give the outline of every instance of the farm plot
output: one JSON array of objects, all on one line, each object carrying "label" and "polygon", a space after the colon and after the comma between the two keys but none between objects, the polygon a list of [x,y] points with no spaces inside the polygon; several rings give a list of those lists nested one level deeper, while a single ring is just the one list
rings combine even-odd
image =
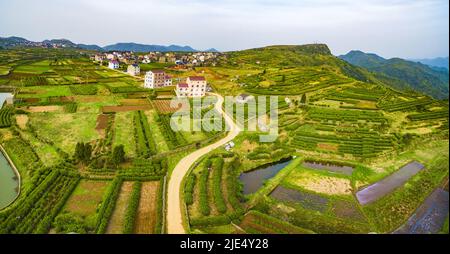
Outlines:
[{"label": "farm plot", "polygon": [[55,113],[34,113],[29,116],[31,125],[38,127],[36,131],[39,136],[48,140],[52,140],[55,146],[70,154],[73,154],[76,143],[81,142],[89,142],[100,137],[97,131],[95,130],[97,115],[96,113],[73,113],[69,114]]},{"label": "farm plot", "polygon": [[103,106],[102,108],[102,112],[105,113],[124,112],[131,111],[146,110],[150,110],[152,106],[148,105],[131,105],[129,106]]},{"label": "farm plot", "polygon": [[150,182],[143,182],[141,192],[135,223],[134,233],[141,234],[152,234],[157,230],[156,226],[158,218],[158,194],[160,186],[158,181],[152,181]]},{"label": "farm plot", "polygon": [[32,106],[28,107],[27,111],[31,112],[32,113],[36,113],[53,112],[62,112],[62,107],[57,105],[53,105],[51,106]]},{"label": "farm plot", "polygon": [[308,234],[313,232],[290,224],[286,222],[273,217],[254,210],[250,210],[245,216],[239,225],[240,228],[244,229],[246,233],[255,234]]},{"label": "farm plot", "polygon": [[287,178],[285,178],[283,182],[290,186],[299,187],[306,190],[329,195],[349,195],[352,193],[351,180],[343,176],[330,174],[331,175],[327,175],[326,172],[319,172],[311,170],[297,168],[291,172]]},{"label": "farm plot", "polygon": [[165,114],[166,113],[170,113],[177,112],[178,110],[183,108],[183,110],[189,110],[188,105],[183,104],[181,103],[176,107],[171,107],[171,100],[153,100],[153,104],[159,113]]},{"label": "farm plot", "polygon": [[16,97],[17,98],[38,98],[51,97],[64,96],[68,96],[72,95],[71,91],[69,87],[70,86],[34,86],[30,87],[22,87]]},{"label": "farm plot", "polygon": [[125,98],[127,99],[123,99],[119,100],[119,103],[123,106],[128,106],[145,105],[150,105],[150,101],[148,99],[130,98]]},{"label": "farm plot", "polygon": [[125,216],[127,209],[133,186],[133,182],[129,181],[122,182],[122,184],[119,195],[115,204],[113,212],[107,226],[106,233],[109,234],[119,234],[123,232],[123,227],[125,219]]},{"label": "farm plot", "polygon": [[134,135],[134,128],[130,128],[133,126],[133,118],[134,112],[119,112],[115,114],[114,129],[114,137],[113,139],[114,145],[124,145],[124,148],[126,156],[133,157],[136,153],[136,145]]},{"label": "farm plot", "polygon": [[109,116],[105,114],[100,114],[99,116],[98,114],[97,120],[97,124],[95,128],[95,129],[99,131],[102,130],[106,129],[106,128],[108,124]]},{"label": "farm plot", "polygon": [[16,122],[20,129],[26,129],[26,124],[27,126],[28,120],[29,120],[28,115],[24,114],[19,114],[21,115],[16,115]]},{"label": "farm plot", "polygon": [[286,188],[282,186],[277,186],[270,195],[270,197],[274,198],[281,201],[285,201],[299,204],[306,209],[322,212],[323,213],[327,211],[329,204],[329,200],[326,198],[316,194],[301,191],[292,189]]},{"label": "farm plot", "polygon": [[84,217],[88,220],[93,220],[90,222],[94,223],[96,219],[96,211],[98,207],[102,200],[104,193],[110,182],[106,181],[88,180],[82,179],[77,186],[67,202],[65,206],[64,210]]},{"label": "farm plot", "polygon": [[424,168],[424,166],[418,162],[414,161],[414,162],[409,163],[401,168],[396,172],[380,181],[369,186],[357,192],[356,196],[359,202],[364,205],[373,202],[391,192],[395,189],[403,185],[412,177]]}]

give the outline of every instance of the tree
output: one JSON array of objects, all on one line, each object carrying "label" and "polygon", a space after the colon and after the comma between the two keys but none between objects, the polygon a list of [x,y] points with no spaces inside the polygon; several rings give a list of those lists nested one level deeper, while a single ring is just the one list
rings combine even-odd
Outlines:
[{"label": "tree", "polygon": [[83,162],[84,160],[85,164],[88,164],[90,162],[92,151],[92,146],[88,143],[87,142],[84,146],[83,157]]},{"label": "tree", "polygon": [[90,162],[91,158],[92,150],[92,146],[88,143],[78,142],[76,145],[75,150],[74,157],[76,161],[81,162],[87,165]]},{"label": "tree", "polygon": [[76,144],[74,156],[75,160],[80,162],[84,160],[84,143],[80,142],[79,142]]},{"label": "tree", "polygon": [[306,96],[306,94],[303,94],[301,98],[301,102],[300,100],[301,104],[305,104],[307,99]]},{"label": "tree", "polygon": [[114,147],[111,160],[112,164],[117,167],[119,164],[125,161],[125,154],[124,147],[123,145],[119,145]]},{"label": "tree", "polygon": [[286,78],[285,75],[282,75],[282,82],[285,82]]},{"label": "tree", "polygon": [[263,75],[266,74],[266,69],[264,69],[262,73]]}]

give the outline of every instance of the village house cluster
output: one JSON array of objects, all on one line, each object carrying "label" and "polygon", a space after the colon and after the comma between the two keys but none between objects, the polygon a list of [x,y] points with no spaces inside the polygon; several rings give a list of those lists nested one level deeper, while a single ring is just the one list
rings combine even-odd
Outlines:
[{"label": "village house cluster", "polygon": [[[105,53],[100,53],[91,57],[92,60],[100,63],[101,65],[106,60],[108,64],[108,68],[118,70],[121,64],[128,65],[126,71],[129,75],[136,76],[140,76],[140,68],[139,63],[150,63],[155,62],[166,63],[170,62],[181,68],[188,66],[194,66],[209,63],[215,64],[217,57],[220,53],[212,52],[170,52],[166,53],[156,52],[151,52],[147,54],[137,56],[130,52],[109,52]],[[201,76],[191,76],[182,81],[178,80],[175,90],[177,97],[202,97],[210,89],[207,85],[205,77]],[[163,70],[150,70],[145,73],[144,80],[144,88],[148,88],[151,89],[172,86],[172,77]]]},{"label": "village house cluster", "polygon": [[[132,52],[106,52],[102,53],[98,53],[91,57],[92,60],[100,63],[107,62],[109,67],[109,62],[118,61],[119,65],[116,69],[120,68],[120,64],[124,64],[129,65],[143,63],[141,64],[156,63],[166,63],[173,64],[177,67],[181,68],[185,68],[206,65],[215,66],[219,58],[222,54],[218,52],[151,52],[144,54],[136,54]],[[111,68],[117,65],[111,65],[110,68]]]}]

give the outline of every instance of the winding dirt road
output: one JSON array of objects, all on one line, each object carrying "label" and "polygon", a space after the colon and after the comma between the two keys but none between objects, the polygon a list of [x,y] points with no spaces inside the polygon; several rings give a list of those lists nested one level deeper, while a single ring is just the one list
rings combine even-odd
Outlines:
[{"label": "winding dirt road", "polygon": [[200,149],[188,155],[179,161],[172,173],[168,184],[167,207],[167,214],[166,218],[167,224],[167,230],[169,234],[186,234],[185,230],[183,226],[182,215],[184,211],[182,207],[181,194],[181,184],[184,177],[187,173],[192,165],[202,156],[223,145],[234,139],[239,133],[241,129],[235,124],[231,117],[226,114],[222,109],[222,105],[224,101],[223,97],[217,94],[211,93],[209,94],[214,95],[218,98],[218,100],[215,105],[215,109],[222,114],[226,122],[230,128],[226,137],[216,142]]}]

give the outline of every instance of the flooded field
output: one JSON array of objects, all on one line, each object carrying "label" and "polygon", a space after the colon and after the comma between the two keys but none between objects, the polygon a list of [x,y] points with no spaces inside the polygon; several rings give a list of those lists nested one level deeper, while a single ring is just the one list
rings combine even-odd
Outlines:
[{"label": "flooded field", "polygon": [[318,162],[310,161],[306,161],[301,165],[304,167],[314,169],[332,171],[332,172],[341,173],[347,175],[352,175],[353,169],[353,167],[348,166],[344,166],[329,164]]},{"label": "flooded field", "polygon": [[306,209],[315,210],[320,212],[324,212],[327,210],[329,201],[328,199],[319,195],[314,194],[286,188],[278,185],[270,195],[271,197],[281,201],[295,202],[299,204]]},{"label": "flooded field", "polygon": [[0,150],[0,209],[2,209],[10,204],[18,195],[19,181],[12,167],[7,160],[2,152]]},{"label": "flooded field", "polygon": [[266,166],[247,172],[241,174],[239,178],[243,183],[243,192],[245,195],[255,193],[263,184],[267,180],[271,178],[277,174],[281,170],[289,164],[291,160],[284,160],[284,161]]},{"label": "flooded field", "polygon": [[416,161],[413,161],[404,166],[394,173],[383,179],[357,192],[356,196],[360,204],[368,204],[386,195],[407,182],[410,178],[416,174],[425,167],[420,163]]},{"label": "flooded field", "polygon": [[395,231],[393,232],[396,234],[434,234],[439,233],[444,224],[447,217],[449,213],[449,192],[439,188],[432,193],[416,211],[408,220],[405,224]]}]

